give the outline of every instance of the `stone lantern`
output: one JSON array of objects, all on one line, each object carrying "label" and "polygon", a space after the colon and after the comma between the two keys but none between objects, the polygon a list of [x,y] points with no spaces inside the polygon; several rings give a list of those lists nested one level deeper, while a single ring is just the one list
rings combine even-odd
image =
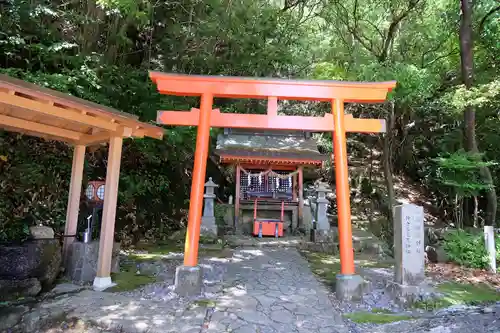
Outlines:
[{"label": "stone lantern", "polygon": [[329,191],[323,183],[320,183],[317,189],[316,188],[317,193],[317,197],[316,204],[317,202],[316,219],[316,230],[330,230],[330,225],[328,220],[327,211],[329,202],[326,198],[326,193]]},{"label": "stone lantern", "polygon": [[210,176],[209,181],[205,183],[204,206],[202,219],[201,224],[201,234],[206,235],[213,236],[217,236],[217,226],[215,218],[214,207],[214,201],[216,197],[215,193],[215,189],[219,186],[213,182],[212,178]]}]

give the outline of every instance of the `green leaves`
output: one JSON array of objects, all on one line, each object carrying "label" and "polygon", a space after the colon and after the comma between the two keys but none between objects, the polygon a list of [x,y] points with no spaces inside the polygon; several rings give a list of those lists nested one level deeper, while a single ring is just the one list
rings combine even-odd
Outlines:
[{"label": "green leaves", "polygon": [[437,180],[443,185],[451,187],[455,193],[462,197],[470,197],[479,195],[480,191],[490,189],[492,185],[484,183],[479,175],[479,168],[498,164],[491,161],[482,161],[483,154],[465,152],[464,150],[460,150],[454,153],[432,159],[437,165],[436,176],[437,174]]},{"label": "green leaves", "polygon": [[[461,230],[454,230],[456,231],[451,231],[446,234],[444,242],[444,248],[450,260],[460,265],[475,268],[488,268],[488,256],[485,248],[483,235],[481,232],[471,233]],[[499,245],[500,243],[500,237],[497,235],[496,240],[497,249],[500,249]],[[497,256],[497,262],[500,257]]]},{"label": "green leaves", "polygon": [[457,86],[450,92],[444,95],[443,100],[445,103],[453,108],[458,112],[462,112],[467,107],[484,107],[500,100],[500,79],[497,79],[486,84],[482,84],[467,90],[464,85]]}]

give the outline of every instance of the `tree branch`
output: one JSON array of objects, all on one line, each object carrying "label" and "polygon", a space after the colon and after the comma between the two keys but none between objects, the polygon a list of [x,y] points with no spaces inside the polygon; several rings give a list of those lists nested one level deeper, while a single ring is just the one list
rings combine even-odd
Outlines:
[{"label": "tree branch", "polygon": [[407,17],[410,13],[418,4],[421,0],[410,0],[408,7],[404,12],[397,16],[395,16],[389,27],[386,37],[384,42],[382,51],[379,57],[379,62],[384,62],[387,58],[389,50],[401,21]]},{"label": "tree branch", "polygon": [[[452,31],[448,34],[447,38],[443,39],[438,45],[430,49],[429,49],[422,53],[421,58],[421,67],[424,68],[426,67],[425,62],[425,60],[426,56],[432,53],[439,51],[443,46],[449,39],[451,36],[451,35],[455,33],[456,32]],[[448,55],[450,55],[456,52],[455,51],[451,51],[453,52]],[[431,63],[435,61],[436,60],[432,60]]]},{"label": "tree branch", "polygon": [[[358,4],[358,0],[355,0],[352,14],[354,22],[354,26],[352,27],[349,26],[348,22],[346,22],[346,26],[348,30],[359,43],[367,50],[377,57],[377,53],[373,46],[373,45],[372,41],[358,33],[358,21],[357,14]],[[344,9],[346,12],[347,15],[347,10]]]},{"label": "tree branch", "polygon": [[478,30],[478,34],[479,36],[482,32],[484,28],[484,26],[489,17],[493,15],[495,12],[500,11],[500,6],[498,6],[493,8],[481,19]]},{"label": "tree branch", "polygon": [[459,54],[461,52],[458,49],[456,50],[454,50],[444,55],[440,56],[436,58],[424,65],[424,63],[422,63],[422,68],[425,68],[431,65],[437,61],[441,59],[446,58],[450,56],[455,54]]}]

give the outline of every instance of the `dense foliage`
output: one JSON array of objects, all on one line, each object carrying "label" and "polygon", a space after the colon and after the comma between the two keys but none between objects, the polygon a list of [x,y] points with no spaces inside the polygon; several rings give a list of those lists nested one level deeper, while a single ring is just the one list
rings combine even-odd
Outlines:
[{"label": "dense foliage", "polygon": [[[475,81],[472,87],[462,86],[459,37],[460,7],[456,0],[350,0],[342,1],[326,0],[284,1],[262,0],[180,0],[176,1],[124,0],[70,1],[46,0],[7,0],[0,3],[0,72],[138,115],[142,121],[154,121],[157,109],[188,109],[196,105],[197,99],[166,97],[157,93],[147,77],[147,70],[186,73],[284,77],[349,80],[398,80],[398,86],[389,103],[377,106],[349,105],[347,110],[358,116],[386,117],[390,126],[383,143],[372,136],[352,136],[384,151],[387,159],[384,163],[390,173],[405,173],[420,183],[442,215],[443,221],[452,221],[456,195],[450,195],[450,188],[437,181],[439,168],[433,159],[460,151],[463,146],[463,109],[474,108],[476,137],[483,162],[500,159],[499,128],[500,83],[498,55],[500,51],[500,11],[495,0],[478,0],[474,2],[472,17],[474,47]],[[126,143],[121,173],[117,232],[136,238],[163,235],[182,225],[186,212],[194,143],[194,131],[188,128],[169,128],[163,141],[146,140]],[[24,237],[28,224],[43,221],[59,228],[64,220],[70,168],[71,149],[61,144],[23,138],[11,133],[0,133],[0,241]],[[85,179],[104,177],[106,148],[88,151]],[[262,103],[254,100],[217,100],[218,106],[233,112],[262,111]],[[289,104],[287,113],[317,114],[326,111],[322,103]],[[478,189],[477,214],[483,222],[486,202],[483,189]],[[393,201],[389,181],[387,190],[380,190],[383,204],[388,207]],[[490,167],[494,185],[500,184],[500,169],[495,165]],[[214,163],[210,167],[217,183],[225,181]],[[472,224],[473,213],[465,208],[464,224]]]},{"label": "dense foliage", "polygon": [[[484,236],[480,233],[470,233],[463,230],[457,230],[447,233],[444,242],[444,249],[451,261],[467,267],[487,269],[489,266],[489,258],[484,245]],[[500,262],[500,237],[497,235],[495,242],[496,242],[497,256],[497,262]]]}]

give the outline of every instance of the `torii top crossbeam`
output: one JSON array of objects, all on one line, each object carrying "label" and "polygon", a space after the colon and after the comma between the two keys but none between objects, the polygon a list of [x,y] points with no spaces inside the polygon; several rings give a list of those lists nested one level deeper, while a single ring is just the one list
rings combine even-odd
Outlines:
[{"label": "torii top crossbeam", "polygon": [[[396,85],[395,81],[375,83],[361,82],[299,80],[267,79],[212,76],[197,76],[151,72],[150,77],[156,83],[160,93],[165,94],[188,96],[200,96],[204,94],[209,94],[213,97],[238,98],[249,98],[268,99],[268,115],[222,113],[217,109],[213,110],[210,121],[210,127],[243,128],[285,130],[322,131],[333,131],[333,115],[328,113],[321,117],[293,116],[277,116],[277,103],[278,99],[324,101],[341,100],[345,102],[362,102],[369,103],[385,101],[388,92]],[[160,124],[184,126],[197,126],[200,115],[198,109],[194,108],[190,111],[159,111],[157,121]],[[356,119],[351,116],[345,118],[345,132],[376,133],[385,132],[385,120],[373,119]]]},{"label": "torii top crossbeam", "polygon": [[[317,131],[333,131],[333,141],[335,162],[339,242],[341,266],[341,276],[354,275],[350,206],[346,143],[346,132],[380,133],[385,131],[385,121],[381,119],[357,119],[344,115],[344,102],[370,103],[385,101],[388,93],[396,86],[396,81],[368,83],[360,82],[266,79],[237,77],[184,75],[150,72],[150,77],[162,94],[189,96],[201,96],[201,108],[188,111],[159,111],[157,123],[168,125],[198,126],[196,148],[185,251],[184,266],[197,266],[197,254],[202,210],[203,190],[211,127]],[[293,100],[329,101],[332,106],[332,114],[327,114],[323,117],[291,116],[279,116],[277,112],[279,99]],[[222,113],[212,109],[214,97],[233,98],[255,98],[268,100],[267,115]]]},{"label": "torii top crossbeam", "polygon": [[200,96],[204,93],[211,93],[214,97],[237,98],[262,98],[275,97],[279,99],[300,100],[330,101],[334,99],[341,99],[347,102],[381,102],[385,101],[388,91],[395,87],[396,81],[382,82],[358,82],[336,81],[306,80],[288,80],[282,79],[239,77],[213,76],[188,75],[151,72],[150,77],[157,86],[160,93],[164,94]]}]

